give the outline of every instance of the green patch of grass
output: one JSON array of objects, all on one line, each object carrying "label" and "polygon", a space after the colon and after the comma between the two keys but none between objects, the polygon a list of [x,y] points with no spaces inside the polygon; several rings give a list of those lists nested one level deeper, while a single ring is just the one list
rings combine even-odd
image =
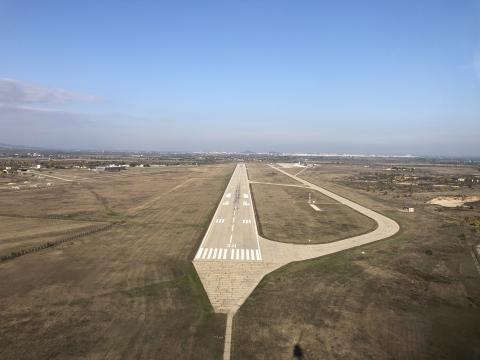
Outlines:
[{"label": "green patch of grass", "polygon": [[200,322],[210,319],[214,316],[214,312],[207,295],[200,280],[196,271],[192,264],[187,268],[186,275],[187,279],[190,287],[197,300],[198,306],[200,310]]},{"label": "green patch of grass", "polygon": [[76,299],[68,303],[68,305],[73,306],[80,306],[84,307],[89,305],[92,304],[92,300],[85,298],[78,298],[80,299]]},{"label": "green patch of grass", "polygon": [[160,296],[164,289],[175,288],[181,286],[181,283],[184,282],[184,278],[179,279],[175,279],[166,281],[151,283],[144,286],[131,288],[126,290],[122,290],[121,292],[130,297],[147,297]]}]

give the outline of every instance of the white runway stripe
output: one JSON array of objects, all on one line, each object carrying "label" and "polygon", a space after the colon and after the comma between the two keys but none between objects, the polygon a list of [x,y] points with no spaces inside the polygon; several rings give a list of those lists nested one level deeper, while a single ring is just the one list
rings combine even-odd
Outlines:
[{"label": "white runway stripe", "polygon": [[204,249],[202,248],[200,248],[197,253],[195,258],[198,259],[200,258]]},{"label": "white runway stripe", "polygon": [[[195,259],[214,260],[226,260],[227,258],[229,249],[225,248],[199,248],[195,256]],[[261,254],[259,249],[230,249],[230,260],[256,261],[261,261],[262,259]]]}]

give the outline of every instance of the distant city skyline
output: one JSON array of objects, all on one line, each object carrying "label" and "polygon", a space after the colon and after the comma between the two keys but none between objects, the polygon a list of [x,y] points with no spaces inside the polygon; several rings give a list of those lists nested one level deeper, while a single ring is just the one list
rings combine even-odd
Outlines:
[{"label": "distant city skyline", "polygon": [[84,1],[80,2],[7,0],[0,3],[0,143],[47,148],[91,150],[197,151],[319,153],[442,156],[480,156],[480,3],[474,0],[414,1],[395,2],[373,1],[358,2],[278,1],[144,2]]}]

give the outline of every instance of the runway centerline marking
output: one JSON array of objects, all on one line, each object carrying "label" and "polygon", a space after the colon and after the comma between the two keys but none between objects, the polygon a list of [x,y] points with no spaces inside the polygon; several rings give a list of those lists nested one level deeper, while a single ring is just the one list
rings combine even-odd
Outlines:
[{"label": "runway centerline marking", "polygon": [[[197,252],[194,257],[195,261],[220,261],[224,260],[233,261],[260,261],[261,257],[260,252],[261,252],[255,218],[255,211],[253,207],[251,190],[249,186],[248,177],[244,164],[238,164],[234,171],[219,203],[202,242]],[[238,220],[239,226],[236,226]],[[235,235],[235,244],[233,241]],[[230,255],[228,251],[230,248]]]}]

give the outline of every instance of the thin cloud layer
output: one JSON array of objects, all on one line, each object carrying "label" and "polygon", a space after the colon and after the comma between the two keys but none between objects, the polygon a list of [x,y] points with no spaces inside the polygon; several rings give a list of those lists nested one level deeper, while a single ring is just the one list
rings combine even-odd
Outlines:
[{"label": "thin cloud layer", "polygon": [[73,102],[87,102],[98,101],[100,97],[78,93],[62,89],[44,87],[13,79],[5,79],[0,79],[0,104],[12,106],[19,106],[33,104],[53,104],[51,105]]}]

